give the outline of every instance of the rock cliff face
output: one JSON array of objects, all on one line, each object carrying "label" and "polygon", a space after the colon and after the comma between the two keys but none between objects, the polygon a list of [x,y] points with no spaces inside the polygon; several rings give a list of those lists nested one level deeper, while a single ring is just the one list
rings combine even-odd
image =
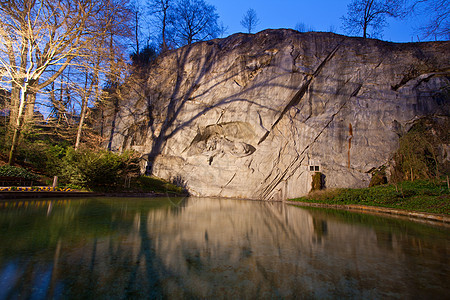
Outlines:
[{"label": "rock cliff face", "polygon": [[147,169],[157,176],[184,184],[191,194],[199,196],[217,196],[277,200],[305,195],[311,188],[311,173],[318,170],[324,174],[326,187],[366,187],[370,179],[369,170],[386,163],[398,144],[398,138],[417,118],[427,115],[449,115],[450,42],[398,44],[366,39],[346,37],[330,33],[301,33],[291,30],[266,30],[254,35],[236,34],[226,38],[199,43],[170,52],[158,59],[148,72],[148,78],[142,88],[130,89],[117,114],[111,141],[113,150],[132,148],[140,152],[148,162]]}]

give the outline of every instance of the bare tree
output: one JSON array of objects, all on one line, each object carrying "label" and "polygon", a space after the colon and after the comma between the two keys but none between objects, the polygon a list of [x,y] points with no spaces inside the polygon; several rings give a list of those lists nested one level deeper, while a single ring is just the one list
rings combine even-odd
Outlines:
[{"label": "bare tree", "polygon": [[102,11],[106,3],[112,2],[112,0],[97,1],[93,0],[46,0],[34,1],[12,0],[0,0],[0,13],[2,17],[0,24],[0,63],[1,69],[0,82],[3,87],[11,91],[10,125],[11,129],[11,147],[9,157],[9,164],[14,164],[15,154],[25,119],[25,111],[33,112],[37,93],[54,82],[70,64],[79,64],[82,58],[89,56],[92,48],[99,45],[98,40],[104,38],[107,33],[113,19],[103,19]]},{"label": "bare tree", "polygon": [[219,27],[218,36],[222,38],[225,37],[228,32],[228,26],[225,26],[223,22],[220,22]]},{"label": "bare tree", "polygon": [[301,22],[297,22],[299,23],[296,23],[295,28],[293,28],[299,32],[306,32],[307,30],[306,31],[306,27],[305,23]]},{"label": "bare tree", "polygon": [[90,42],[91,38],[87,33],[90,26],[91,17],[96,8],[92,2],[52,1],[25,1],[14,0],[0,2],[0,12],[4,18],[0,25],[0,62],[3,68],[2,83],[12,90],[10,118],[13,134],[9,160],[9,164],[13,164],[17,145],[22,128],[25,109],[29,107],[34,108],[35,93],[52,83],[64,70],[71,61],[80,54],[80,50],[85,44]]},{"label": "bare tree", "polygon": [[167,51],[169,47],[167,41],[167,32],[169,25],[170,21],[169,16],[170,9],[173,8],[174,0],[148,0],[148,4],[151,14],[155,16],[156,20],[156,27],[158,28],[161,40],[161,52]]},{"label": "bare tree", "polygon": [[314,31],[314,28],[312,26],[308,26],[308,28],[303,22],[299,22],[296,24],[294,29],[300,32],[310,32]]},{"label": "bare tree", "polygon": [[[49,87],[47,91],[50,99],[50,112],[47,121],[54,120],[54,124],[53,128],[55,133],[62,127],[69,127],[70,123],[68,115],[70,100],[70,94],[66,82],[63,78],[65,77],[63,73],[59,78],[59,82],[54,81]],[[66,126],[58,126],[63,123]]]},{"label": "bare tree", "polygon": [[133,0],[131,4],[131,6],[129,10],[132,15],[133,19],[133,24],[134,38],[134,44],[135,52],[138,56],[139,55],[140,49],[140,45],[141,23],[141,19],[143,14],[143,10],[141,6],[141,4],[139,0]]},{"label": "bare tree", "polygon": [[421,26],[419,30],[422,34],[424,38],[441,38],[445,40],[450,40],[450,2],[447,0],[414,0],[410,7],[410,11],[420,16],[424,16],[426,20],[427,18],[427,23]]},{"label": "bare tree", "polygon": [[404,16],[406,12],[404,8],[404,0],[353,0],[348,6],[347,16],[342,16],[343,28],[348,34],[362,34],[363,38],[372,37],[377,37],[382,35],[383,29],[387,25],[386,20],[387,16],[396,18]]},{"label": "bare tree", "polygon": [[[134,38],[136,45],[136,51],[140,49],[138,41],[138,36],[135,35],[138,24],[136,11],[136,7],[128,9],[123,0],[109,0],[104,5],[102,12],[102,19],[106,24],[100,26],[104,26],[106,33],[100,41],[99,46],[92,49],[92,57],[85,59],[83,64],[80,69],[85,76],[84,82],[80,79],[76,89],[80,99],[80,115],[75,145],[75,150],[80,146],[84,123],[89,113],[89,103],[94,104],[96,108],[106,105],[118,106],[120,103],[108,97],[102,97],[103,93],[99,90],[100,81],[98,69],[105,75],[105,85],[116,87],[123,83],[127,75],[128,66],[125,58],[128,50],[127,46],[130,38]],[[142,51],[134,54],[140,56]],[[136,1],[135,5],[140,5]],[[111,102],[107,104],[103,102]]]},{"label": "bare tree", "polygon": [[193,42],[202,41],[218,37],[220,29],[218,25],[218,19],[219,17],[214,6],[208,4],[203,0],[179,0],[174,8],[171,16],[171,20],[174,32],[174,41],[175,45],[179,46],[192,44]]},{"label": "bare tree", "polygon": [[[139,37],[133,34],[133,33],[139,25],[136,20],[136,10],[127,8],[126,1],[120,0],[107,0],[102,10],[102,18],[106,33],[100,41],[99,47],[95,47],[93,58],[84,59],[84,64],[81,70],[85,70],[85,84],[83,89],[78,88],[80,97],[80,119],[76,138],[75,149],[79,147],[81,140],[81,135],[85,119],[87,118],[88,108],[89,102],[97,104],[101,101],[109,101],[110,99],[100,98],[101,93],[99,89],[99,72],[96,70],[101,70],[106,76],[106,83],[114,86],[118,86],[125,80],[127,67],[125,56],[127,51],[127,45],[130,37],[134,37],[137,42]],[[136,51],[140,48],[138,41],[136,47]],[[113,105],[120,105],[114,101],[113,101]]]},{"label": "bare tree", "polygon": [[80,147],[82,132],[86,117],[89,101],[95,92],[96,99],[99,95],[98,96],[99,88],[98,90],[99,82],[99,69],[101,61],[101,56],[97,54],[98,55],[93,56],[91,61],[89,65],[82,67],[83,72],[82,73],[84,81],[81,85],[76,83],[72,90],[78,94],[81,100],[80,107],[80,113],[77,131],[74,148],[76,150]]},{"label": "bare tree", "polygon": [[247,31],[248,33],[252,33],[256,26],[258,26],[260,22],[255,10],[251,8],[244,14],[244,15],[240,23]]}]

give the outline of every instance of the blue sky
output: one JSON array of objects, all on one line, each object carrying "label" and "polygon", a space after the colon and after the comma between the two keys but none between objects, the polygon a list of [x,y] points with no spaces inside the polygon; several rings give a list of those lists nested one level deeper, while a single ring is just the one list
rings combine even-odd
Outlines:
[{"label": "blue sky", "polygon": [[[332,25],[336,33],[345,34],[341,28],[341,16],[345,15],[347,11],[347,5],[351,0],[318,0],[314,1],[298,0],[280,0],[276,1],[262,0],[207,0],[207,2],[215,6],[223,24],[228,27],[227,35],[239,32],[245,32],[245,29],[240,25],[240,21],[245,13],[249,8],[253,8],[256,12],[260,22],[256,29],[258,31],[269,28],[294,28],[297,23],[302,22],[308,27],[313,27],[315,31],[328,31]],[[405,20],[395,20],[391,18],[387,19],[389,26],[385,28],[382,38],[384,40],[396,42],[406,42],[417,41],[417,35],[416,29],[420,20],[416,17],[412,16]]]}]

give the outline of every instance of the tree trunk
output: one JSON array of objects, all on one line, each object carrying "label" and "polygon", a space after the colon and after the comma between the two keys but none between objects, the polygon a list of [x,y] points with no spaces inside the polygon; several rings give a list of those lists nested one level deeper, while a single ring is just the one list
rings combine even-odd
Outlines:
[{"label": "tree trunk", "polygon": [[9,110],[10,110],[9,115],[9,135],[11,136],[13,133],[17,119],[18,113],[18,109],[20,105],[20,87],[16,86],[15,87],[14,83],[11,92],[11,98]]},{"label": "tree trunk", "polygon": [[8,165],[14,165],[17,148],[21,131],[22,127],[22,122],[26,101],[26,86],[21,88],[20,93],[20,103],[14,128],[13,130],[13,134],[10,151],[9,156]]},{"label": "tree trunk", "polygon": [[111,151],[112,149],[112,143],[114,135],[116,125],[116,121],[119,110],[118,100],[116,99],[114,99],[114,112],[112,121],[111,126],[110,134],[108,143],[107,148],[107,150]]},{"label": "tree trunk", "polygon": [[83,97],[81,114],[77,132],[75,146],[74,145],[75,150],[77,150],[80,144],[82,129],[84,122],[86,114],[87,106],[87,96]]},{"label": "tree trunk", "polygon": [[162,48],[162,52],[165,52],[167,50],[167,46],[165,33],[166,29],[166,10],[164,10],[162,29],[162,37],[163,43]]},{"label": "tree trunk", "polygon": [[139,55],[140,50],[139,39],[139,20],[138,16],[139,12],[137,9],[134,13],[135,13],[135,35],[136,49],[136,53],[138,57]]},{"label": "tree trunk", "polygon": [[28,124],[32,122],[33,122],[34,117],[34,113],[36,97],[36,93],[32,92],[34,93],[29,93],[27,96],[27,103],[25,112],[24,117],[24,124]]},{"label": "tree trunk", "polygon": [[77,150],[79,147],[81,139],[82,129],[84,122],[86,114],[88,98],[89,98],[90,90],[89,92],[87,88],[88,80],[88,73],[86,73],[84,92],[84,96],[83,97],[81,110],[80,119],[78,126],[78,127],[74,149]]},{"label": "tree trunk", "polygon": [[104,122],[105,124],[104,108],[102,107],[100,107],[101,116],[100,131],[100,135],[103,139],[104,135]]}]

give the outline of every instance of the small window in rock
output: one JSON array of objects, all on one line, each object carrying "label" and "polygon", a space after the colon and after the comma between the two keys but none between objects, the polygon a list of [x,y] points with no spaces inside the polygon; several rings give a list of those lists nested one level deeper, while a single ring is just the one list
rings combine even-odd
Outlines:
[{"label": "small window in rock", "polygon": [[318,172],[320,169],[318,165],[310,165],[309,168],[310,171],[312,172],[316,171],[314,172]]}]

